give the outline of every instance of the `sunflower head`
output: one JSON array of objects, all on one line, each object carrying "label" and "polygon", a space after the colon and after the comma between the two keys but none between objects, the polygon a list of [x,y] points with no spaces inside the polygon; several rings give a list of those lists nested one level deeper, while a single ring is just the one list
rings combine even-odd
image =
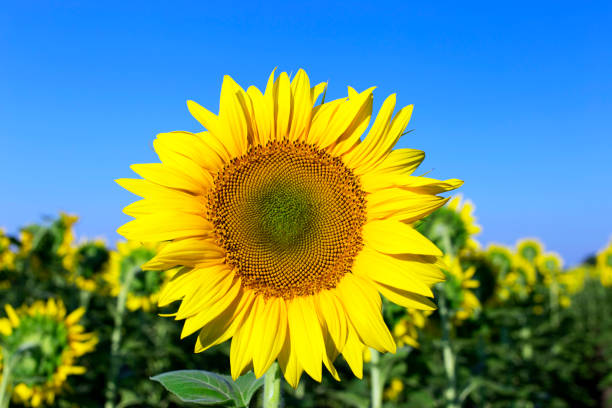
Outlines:
[{"label": "sunflower head", "polygon": [[166,278],[167,273],[153,270],[143,270],[142,266],[153,258],[156,253],[157,246],[152,244],[144,244],[132,241],[126,242],[118,242],[116,251],[111,252],[109,266],[104,276],[105,280],[109,286],[113,296],[118,296],[121,290],[127,283],[127,276],[130,270],[135,270],[128,289],[126,306],[132,311],[140,309],[147,311],[151,310],[156,305],[160,290]]},{"label": "sunflower head", "polygon": [[450,307],[454,314],[454,318],[459,322],[467,319],[473,316],[481,307],[480,301],[473,291],[480,287],[480,282],[473,277],[476,271],[476,266],[470,266],[464,269],[458,258],[454,258],[449,256],[445,256],[444,261],[447,266],[445,270],[448,279],[444,283],[444,289],[445,295],[450,302]]},{"label": "sunflower head", "polygon": [[372,124],[373,87],[360,93],[349,87],[347,97],[318,103],[326,84],[311,85],[307,74],[300,69],[292,80],[286,73],[272,74],[263,92],[252,85],[245,91],[227,75],[222,84],[218,116],[190,100],[187,108],[206,129],[205,133],[173,132],[158,135],[153,145],[162,163],[132,165],[132,169],[144,179],[120,179],[117,183],[143,198],[123,210],[136,219],[118,229],[129,240],[151,243],[164,242],[143,269],[161,270],[179,268],[160,293],[159,306],[181,301],[174,318],[185,321],[182,338],[199,330],[195,351],[202,351],[231,338],[231,371],[234,378],[252,368],[258,378],[277,358],[288,382],[296,387],[303,370],[320,382],[323,364],[335,378],[339,378],[332,362],[342,353],[356,375],[362,377],[362,349],[367,346],[382,351],[395,351],[396,345],[382,318],[380,294],[403,307],[433,309],[431,286],[445,278],[439,267],[441,251],[414,229],[411,225],[448,201],[436,195],[456,188],[463,183],[455,179],[442,181],[411,175],[425,155],[419,150],[393,148],[410,121],[412,105],[395,112],[395,95],[386,98]]},{"label": "sunflower head", "polygon": [[76,359],[80,356],[93,350],[98,340],[92,333],[85,333],[83,326],[77,324],[85,311],[82,307],[66,315],[66,310],[61,300],[57,301],[51,299],[46,302],[36,301],[30,307],[24,306],[16,310],[9,305],[4,305],[7,317],[0,319],[0,337],[5,353],[2,357],[3,364],[13,363],[12,376],[14,385],[13,398],[16,402],[29,406],[37,407],[44,403],[52,404],[56,394],[61,393],[68,375],[85,373],[85,367],[75,365]]},{"label": "sunflower head", "polygon": [[109,258],[109,251],[104,241],[99,240],[84,242],[68,255],[64,259],[64,265],[70,267],[69,270],[70,279],[81,289],[89,292],[93,292],[101,288],[103,272],[105,271]]},{"label": "sunflower head", "polygon": [[535,265],[539,256],[543,254],[543,246],[541,242],[537,239],[533,238],[529,238],[521,240],[517,243],[517,255],[523,259],[527,261],[533,265]]}]

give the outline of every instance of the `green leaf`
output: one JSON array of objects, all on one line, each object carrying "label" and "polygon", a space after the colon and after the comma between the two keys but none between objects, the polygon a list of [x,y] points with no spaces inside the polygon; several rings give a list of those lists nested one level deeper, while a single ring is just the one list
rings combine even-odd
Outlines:
[{"label": "green leaf", "polygon": [[218,405],[235,406],[233,394],[235,393],[233,385],[223,376],[210,372],[195,370],[180,370],[163,373],[151,378],[151,379],[160,383],[169,391],[173,393],[184,402],[188,402],[203,405]]},{"label": "green leaf", "polygon": [[153,380],[161,383],[166,389],[174,394],[183,401],[203,405],[221,405],[240,408],[248,407],[250,401],[255,393],[264,383],[264,377],[257,379],[251,371],[234,381],[229,376],[217,374],[211,372],[195,370],[182,370],[164,373],[151,378]]},{"label": "green leaf", "polygon": [[258,380],[255,376],[253,372],[250,372],[240,377],[233,383],[236,389],[236,393],[238,398],[236,400],[238,407],[248,407],[251,399],[255,393],[259,388],[263,386],[264,382],[264,376],[261,376]]}]

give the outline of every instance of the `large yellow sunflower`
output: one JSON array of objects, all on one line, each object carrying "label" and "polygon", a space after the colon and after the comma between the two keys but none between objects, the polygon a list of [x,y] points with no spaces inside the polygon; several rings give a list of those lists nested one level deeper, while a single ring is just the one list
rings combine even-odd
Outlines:
[{"label": "large yellow sunflower", "polygon": [[118,229],[126,238],[143,242],[168,241],[145,268],[161,270],[184,266],[161,291],[159,306],[182,300],[174,318],[185,321],[182,338],[200,330],[195,349],[197,353],[231,338],[231,373],[234,379],[251,368],[259,378],[277,358],[288,383],[296,387],[303,370],[320,382],[323,363],[335,378],[339,377],[332,363],[341,352],[357,376],[362,377],[361,353],[365,344],[382,352],[397,349],[392,336],[382,319],[380,294],[403,307],[433,309],[431,285],[444,279],[437,258],[442,255],[439,249],[410,226],[448,201],[436,194],[457,188],[462,182],[455,179],[442,181],[411,175],[425,155],[420,150],[393,148],[409,122],[413,106],[405,107],[394,114],[396,95],[387,97],[364,140],[360,138],[371,122],[374,87],[359,93],[349,87],[348,97],[316,104],[326,85],[311,86],[307,74],[300,69],[292,81],[284,71],[276,79],[273,71],[263,93],[252,85],[246,92],[227,75],[222,84],[218,116],[192,101],[187,102],[191,114],[208,130],[200,133],[176,132],[159,134],[153,145],[162,163],[132,165],[132,169],[145,179],[121,179],[116,182],[144,199],[127,206],[124,212],[136,218]]},{"label": "large yellow sunflower", "polygon": [[[67,315],[65,306],[61,300],[50,299],[46,302],[36,301],[30,307],[24,306],[16,310],[5,304],[6,318],[0,318],[0,340],[5,351],[17,361],[12,364],[11,375],[14,384],[13,391],[13,400],[26,406],[38,407],[43,404],[53,404],[55,398],[66,386],[67,376],[85,373],[86,368],[75,364],[78,357],[93,351],[98,341],[97,337],[92,333],[84,333],[84,327],[78,323],[85,311],[84,307],[77,309]],[[6,356],[0,354],[0,369]]]}]

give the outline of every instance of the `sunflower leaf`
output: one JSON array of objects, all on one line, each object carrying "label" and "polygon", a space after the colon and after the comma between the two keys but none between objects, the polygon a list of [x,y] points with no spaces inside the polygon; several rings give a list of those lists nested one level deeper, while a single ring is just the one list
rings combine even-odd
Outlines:
[{"label": "sunflower leaf", "polygon": [[163,373],[150,378],[160,383],[169,391],[174,394],[184,402],[188,402],[203,405],[222,405],[231,407],[236,405],[235,396],[235,385],[223,376],[211,372],[196,370],[181,370]]},{"label": "sunflower leaf", "polygon": [[264,378],[263,376],[257,379],[252,371],[238,378],[234,383],[236,390],[237,401],[236,402],[237,407],[248,407],[250,401],[254,394],[264,383]]}]

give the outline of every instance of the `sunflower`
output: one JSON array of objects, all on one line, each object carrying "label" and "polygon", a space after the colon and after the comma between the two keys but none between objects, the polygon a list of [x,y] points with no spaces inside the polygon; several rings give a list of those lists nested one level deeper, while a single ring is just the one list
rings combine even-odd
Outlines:
[{"label": "sunflower", "polygon": [[155,271],[150,270],[142,271],[141,266],[155,256],[156,252],[156,245],[150,244],[142,244],[138,242],[130,241],[126,242],[118,242],[116,251],[111,252],[109,267],[104,277],[109,287],[112,296],[118,296],[125,282],[125,278],[129,269],[132,268],[138,269],[131,282],[128,291],[126,304],[129,310],[134,311],[140,309],[145,311],[149,311],[155,307],[159,296],[159,292],[165,280],[165,272],[160,273]]},{"label": "sunflower", "polygon": [[455,257],[445,256],[444,261],[446,266],[445,270],[447,273],[447,280],[444,284],[444,288],[447,297],[451,300],[453,309],[455,313],[454,316],[458,323],[473,316],[475,312],[481,308],[480,302],[472,290],[480,286],[480,281],[473,279],[476,269],[474,265],[467,268],[463,268],[459,259]]},{"label": "sunflower", "polygon": [[125,213],[136,218],[117,230],[128,239],[144,242],[168,242],[144,268],[162,270],[178,266],[183,267],[161,291],[159,306],[182,300],[174,318],[185,321],[182,338],[199,330],[195,351],[200,352],[231,338],[231,374],[234,379],[252,368],[259,378],[277,358],[287,381],[295,388],[303,371],[320,382],[323,363],[335,379],[340,379],[332,362],[342,353],[357,377],[362,377],[361,352],[364,346],[394,353],[396,345],[382,318],[380,293],[401,306],[432,310],[430,285],[445,279],[437,261],[442,252],[410,225],[443,205],[448,200],[436,195],[456,188],[463,183],[455,179],[442,181],[411,175],[425,155],[420,150],[393,148],[409,122],[413,106],[404,107],[393,116],[396,95],[387,97],[363,141],[360,136],[371,124],[374,87],[360,93],[349,87],[347,97],[315,104],[325,89],[325,83],[311,87],[307,74],[300,69],[292,81],[284,71],[276,79],[273,71],[263,93],[252,85],[246,92],[227,75],[222,84],[218,116],[192,101],[187,102],[191,114],[208,130],[200,133],[176,132],[159,134],[153,145],[162,163],[132,165],[132,169],[145,179],[121,179],[116,182],[144,199],[125,207]]},{"label": "sunflower", "polygon": [[517,252],[518,256],[524,259],[530,263],[534,265],[537,263],[538,257],[542,255],[544,248],[542,243],[538,239],[532,238],[527,238],[518,241],[517,246]]},{"label": "sunflower", "polygon": [[607,247],[602,250],[597,254],[596,261],[597,269],[599,270],[601,283],[605,286],[612,286],[612,239]]},{"label": "sunflower", "polygon": [[0,318],[0,339],[6,354],[2,356],[5,365],[7,359],[15,359],[11,371],[11,377],[13,384],[13,400],[24,405],[35,407],[45,404],[53,404],[56,395],[62,392],[68,375],[76,375],[85,373],[86,367],[75,365],[76,359],[84,354],[92,352],[98,341],[94,333],[85,333],[83,326],[78,324],[85,311],[84,307],[80,308],[67,315],[63,301],[50,299],[46,302],[36,301],[30,307],[24,306],[15,311],[8,303],[5,307],[7,318]]},{"label": "sunflower", "polygon": [[392,332],[394,339],[399,347],[406,345],[415,348],[419,348],[418,337],[418,330],[424,328],[428,317],[432,312],[429,310],[406,309],[406,315],[399,319],[394,326]]},{"label": "sunflower", "polygon": [[69,280],[74,283],[82,290],[88,292],[94,292],[102,289],[102,280],[103,274],[107,267],[109,259],[109,252],[103,240],[98,239],[93,241],[84,242],[75,249],[70,251],[63,259],[63,263],[69,272]]}]

